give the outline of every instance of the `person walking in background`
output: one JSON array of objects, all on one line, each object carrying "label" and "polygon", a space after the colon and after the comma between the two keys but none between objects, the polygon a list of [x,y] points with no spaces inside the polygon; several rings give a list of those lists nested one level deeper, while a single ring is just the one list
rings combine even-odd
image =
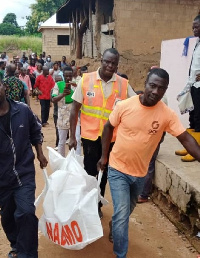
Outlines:
[{"label": "person walking in background", "polygon": [[38,76],[35,83],[34,88],[39,93],[38,97],[40,101],[41,109],[41,116],[42,126],[44,127],[48,125],[49,112],[50,108],[50,101],[51,95],[50,97],[51,89],[54,87],[55,83],[53,79],[49,74],[49,70],[48,67],[44,66],[43,69],[43,74]]},{"label": "person walking in background", "polygon": [[46,63],[45,61],[44,66],[48,67],[48,69],[52,69],[53,67],[53,62],[51,60],[51,55],[48,55],[46,59]]},{"label": "person walking in background", "polygon": [[[53,103],[54,108],[53,113],[53,117],[56,133],[56,139],[55,148],[53,149],[58,150],[59,136],[57,125],[58,115],[58,103],[53,102],[55,103]],[[63,81],[61,76],[59,75],[58,74],[55,78],[55,81],[56,83],[60,81]],[[51,102],[52,100],[52,96],[54,87],[51,91]]]},{"label": "person walking in background", "polygon": [[168,87],[169,81],[169,74],[163,69],[157,68],[151,70],[148,74],[146,80],[144,94],[138,95],[118,103],[115,107],[104,127],[102,138],[102,156],[98,163],[98,168],[104,170],[107,164],[110,145],[114,130],[117,126],[118,129],[115,144],[110,154],[109,161],[108,176],[113,204],[114,211],[112,219],[113,251],[117,258],[126,258],[128,249],[128,235],[129,217],[136,205],[138,196],[142,189],[150,160],[162,136],[165,131],[176,137],[188,151],[200,162],[200,147],[197,143],[194,138],[190,136],[182,125],[174,111],[167,107],[161,100]]},{"label": "person walking in background", "polygon": [[27,70],[29,66],[29,65],[27,61],[27,57],[25,55],[21,57],[23,58],[20,59],[20,61],[23,65],[23,67]]},{"label": "person walking in background", "polygon": [[7,86],[6,91],[6,96],[10,99],[18,101],[22,101],[21,100],[24,96],[24,87],[22,81],[18,78],[15,77],[15,74],[16,68],[15,64],[11,64],[7,66],[7,74],[3,81],[4,85],[6,85]]},{"label": "person walking in background", "polygon": [[[81,112],[79,111],[77,124],[76,127],[76,134],[75,132],[77,145],[76,148],[76,153],[77,155],[81,155],[82,152],[81,147],[81,131],[80,118]],[[73,72],[73,76],[72,80],[76,85],[76,87],[72,87],[74,91],[75,91],[78,84],[82,77],[83,76],[78,75],[77,70],[77,68],[75,66],[72,68]],[[89,71],[84,71],[87,72]]]},{"label": "person walking in background", "polygon": [[45,63],[46,61],[46,54],[43,50],[42,54],[42,58],[44,61]]},{"label": "person walking in background", "polygon": [[54,62],[53,64],[53,68],[51,69],[49,69],[49,75],[51,75],[55,82],[55,78],[58,74],[59,75],[63,78],[61,79],[64,80],[63,76],[63,72],[59,69],[58,62]]},{"label": "person walking in background", "polygon": [[[103,126],[106,122],[116,102],[127,98],[128,97],[135,95],[135,93],[126,79],[119,77],[115,72],[118,66],[119,58],[119,52],[115,49],[112,48],[105,50],[101,62],[101,67],[96,72],[90,73],[84,73],[82,78],[79,82],[77,87],[72,97],[74,100],[71,111],[70,118],[70,139],[69,146],[70,150],[73,146],[76,150],[77,144],[75,134],[79,111],[81,107],[81,134],[83,146],[84,158],[84,167],[88,174],[96,177],[98,174],[97,163],[100,158],[102,149],[101,140]],[[107,168],[103,175],[100,186],[101,190],[101,195],[104,196],[107,179]],[[103,215],[101,210],[102,204],[99,202],[99,215],[101,219]],[[115,134],[110,145],[110,151],[114,143],[116,134],[116,133]]]},{"label": "person walking in background", "polygon": [[66,56],[62,56],[61,67],[61,68],[63,71],[65,67],[70,65],[66,62]]},{"label": "person walking in background", "polygon": [[73,72],[73,76],[72,81],[77,84],[78,84],[79,80],[80,81],[81,78],[82,77],[77,74],[77,68],[75,67],[72,68]]},{"label": "person walking in background", "polygon": [[8,255],[8,257],[28,258],[38,258],[38,220],[35,214],[35,208],[34,204],[35,196],[35,190],[36,186],[35,181],[34,154],[31,145],[35,146],[37,157],[40,163],[41,168],[47,167],[47,161],[42,151],[42,138],[41,127],[36,117],[30,109],[29,107],[21,103],[6,98],[6,88],[0,80],[0,166],[0,198],[1,220],[1,224],[9,242],[10,242],[11,250]]},{"label": "person walking in background", "polygon": [[[23,85],[23,96],[21,97],[20,102],[24,102],[25,103],[30,107],[30,100],[29,93],[29,89],[27,85],[24,81],[22,81]],[[19,78],[19,70],[16,69],[15,73],[15,77],[18,78]]]},{"label": "person walking in background", "polygon": [[36,70],[33,72],[36,79],[38,76],[43,74],[43,68],[42,70],[43,67],[41,63],[36,63]]},{"label": "person walking in background", "polygon": [[[183,95],[183,98],[186,94],[187,95],[189,90],[191,92],[192,102],[193,102],[193,106],[190,105],[190,101],[188,101],[188,98],[184,98],[183,102],[185,102],[184,107],[185,105],[185,110],[182,110],[182,113],[185,113],[189,111],[189,118],[190,128],[187,129],[188,133],[190,133],[197,141],[199,145],[200,143],[200,57],[199,59],[200,51],[200,15],[198,15],[198,16],[194,18],[192,27],[193,31],[195,37],[198,37],[196,45],[193,52],[191,63],[189,71],[189,76],[187,84],[183,91],[178,95],[178,100],[180,103]],[[190,162],[195,160],[195,158],[190,155],[185,148],[184,150],[179,150],[175,151],[175,154],[178,155],[182,156],[181,160],[185,162]]]},{"label": "person walking in background", "polygon": [[54,103],[58,103],[58,115],[57,126],[59,135],[58,152],[59,153],[64,157],[65,157],[65,150],[67,134],[68,134],[70,127],[69,119],[70,115],[71,105],[73,104],[69,104],[65,102],[65,96],[70,95],[71,91],[71,84],[73,72],[71,67],[65,67],[63,73],[64,71],[64,78],[66,85],[62,93],[61,93],[59,88],[57,84],[54,86],[52,94],[52,102]]},{"label": "person walking in background", "polygon": [[35,60],[32,58],[30,58],[30,64],[27,69],[27,75],[29,75],[31,81],[32,89],[35,83],[35,78],[36,80],[34,72],[37,68],[35,64],[36,64]]},{"label": "person walking in background", "polygon": [[0,80],[2,81],[4,79],[5,75],[5,62],[4,61],[0,61]]},{"label": "person walking in background", "polygon": [[45,62],[44,61],[41,53],[39,56],[39,59],[36,61],[42,65],[43,68]]},{"label": "person walking in background", "polygon": [[30,78],[27,74],[27,72],[25,68],[23,67],[21,67],[19,75],[19,79],[24,82],[25,82],[28,87],[29,94],[31,97],[32,93],[32,87],[31,83]]},{"label": "person walking in background", "polygon": [[70,64],[71,68],[74,69],[72,68],[76,67],[76,61],[74,60],[72,60]]}]

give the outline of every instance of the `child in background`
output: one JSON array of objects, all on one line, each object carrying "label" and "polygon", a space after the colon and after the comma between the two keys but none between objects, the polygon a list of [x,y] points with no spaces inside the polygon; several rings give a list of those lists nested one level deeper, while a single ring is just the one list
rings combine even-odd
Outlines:
[{"label": "child in background", "polygon": [[58,152],[64,157],[65,157],[65,153],[66,139],[70,127],[69,118],[72,104],[66,104],[65,101],[65,96],[70,95],[71,91],[71,83],[72,79],[73,71],[71,67],[65,67],[63,73],[66,85],[64,89],[63,93],[60,93],[57,83],[55,85],[53,89],[52,96],[52,102],[54,103],[58,103],[58,115],[57,126],[59,135]]},{"label": "child in background", "polygon": [[[57,125],[58,115],[58,103],[53,102],[55,103],[53,103],[54,107],[53,114],[54,123],[56,131],[56,141],[55,148],[53,149],[58,150],[59,136]],[[55,82],[58,83],[56,82],[62,81],[62,77],[59,75],[58,74],[55,78]],[[52,88],[51,95],[51,102],[52,100],[52,96],[53,90]]]}]

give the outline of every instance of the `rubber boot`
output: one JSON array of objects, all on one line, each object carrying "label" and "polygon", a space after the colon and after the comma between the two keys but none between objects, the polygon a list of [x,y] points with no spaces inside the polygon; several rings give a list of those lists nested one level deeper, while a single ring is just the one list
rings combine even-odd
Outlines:
[{"label": "rubber boot", "polygon": [[[188,154],[188,153],[186,149],[181,149],[183,150],[179,150],[175,151],[175,154],[180,156],[184,156]],[[186,130],[191,136],[192,132],[194,132],[194,129],[187,128]]]},{"label": "rubber boot", "polygon": [[[189,154],[186,155],[180,159],[184,162],[190,162],[195,161],[195,158]],[[191,134],[195,139],[200,146],[200,132],[192,132],[192,134]]]}]

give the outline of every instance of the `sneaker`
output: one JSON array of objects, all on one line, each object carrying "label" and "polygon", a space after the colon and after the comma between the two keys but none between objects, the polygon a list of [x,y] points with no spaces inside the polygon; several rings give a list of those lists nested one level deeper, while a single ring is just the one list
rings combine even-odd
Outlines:
[{"label": "sneaker", "polygon": [[148,198],[144,198],[139,195],[137,202],[139,204],[143,203],[148,202]]},{"label": "sneaker", "polygon": [[54,150],[58,151],[58,147],[57,145],[54,149]]},{"label": "sneaker", "polygon": [[66,142],[66,144],[69,144],[69,139],[67,139]]},{"label": "sneaker", "polygon": [[110,227],[109,236],[109,240],[112,244],[113,242],[112,229],[112,221],[109,221],[109,229]]},{"label": "sneaker", "polygon": [[99,218],[102,219],[103,217],[103,211],[102,213],[101,208],[98,209]]}]

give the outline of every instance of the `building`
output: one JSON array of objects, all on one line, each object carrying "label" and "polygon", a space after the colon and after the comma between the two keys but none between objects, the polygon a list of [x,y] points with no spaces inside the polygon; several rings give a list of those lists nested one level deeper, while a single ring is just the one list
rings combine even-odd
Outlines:
[{"label": "building", "polygon": [[53,61],[57,61],[61,60],[63,55],[68,57],[70,54],[70,27],[69,23],[56,23],[56,14],[55,14],[51,17],[40,26],[38,30],[42,33],[42,51],[46,52],[46,55],[51,55]]},{"label": "building", "polygon": [[105,49],[111,47],[116,47],[121,55],[120,59],[119,72],[125,73],[129,76],[131,83],[135,89],[140,89],[143,85],[146,74],[150,67],[154,65],[159,65],[161,44],[162,40],[168,40],[178,38],[184,38],[193,34],[191,29],[193,18],[199,13],[200,5],[200,0],[67,0],[65,4],[57,11],[56,17],[56,21],[60,23],[66,22],[74,24],[70,34],[72,43],[71,50],[71,54],[76,56],[76,58],[88,57],[93,58],[99,58]]}]

